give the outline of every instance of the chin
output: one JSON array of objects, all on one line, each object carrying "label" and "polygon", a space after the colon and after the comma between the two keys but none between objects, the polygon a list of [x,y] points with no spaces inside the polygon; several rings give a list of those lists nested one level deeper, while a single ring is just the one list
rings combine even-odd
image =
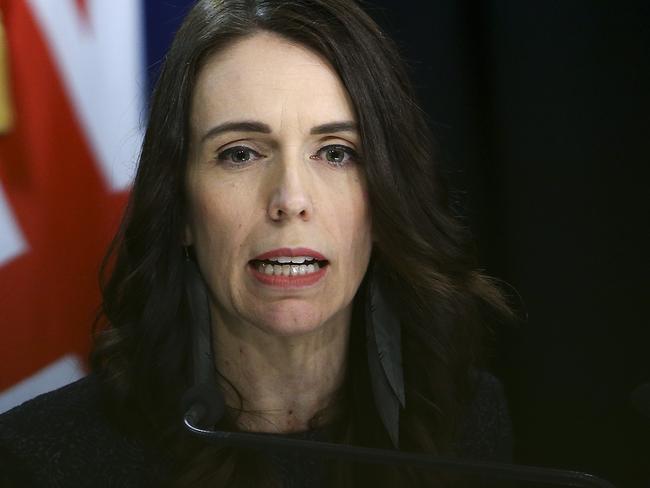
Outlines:
[{"label": "chin", "polygon": [[253,321],[259,328],[272,335],[287,337],[305,335],[316,331],[325,326],[326,319],[323,313],[310,306],[303,304],[290,305],[288,304],[267,307],[260,316],[256,317]]}]

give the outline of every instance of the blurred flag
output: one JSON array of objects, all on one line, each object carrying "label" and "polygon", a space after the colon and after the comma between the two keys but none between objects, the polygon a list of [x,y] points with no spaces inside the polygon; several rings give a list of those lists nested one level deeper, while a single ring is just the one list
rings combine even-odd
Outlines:
[{"label": "blurred flag", "polygon": [[111,237],[117,227],[135,166],[144,120],[144,99],[147,93],[145,19],[148,3],[131,0],[0,0],[1,27],[0,32],[0,412],[42,392],[58,387],[85,374],[85,361],[90,347],[90,327],[100,300],[97,278],[99,264]]}]

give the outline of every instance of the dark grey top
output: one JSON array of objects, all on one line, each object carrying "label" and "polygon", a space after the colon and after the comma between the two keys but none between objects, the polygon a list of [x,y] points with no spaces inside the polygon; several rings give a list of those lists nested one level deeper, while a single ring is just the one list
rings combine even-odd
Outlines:
[{"label": "dark grey top", "polygon": [[[166,471],[166,461],[156,450],[135,439],[130,438],[113,428],[100,409],[98,384],[92,375],[55,391],[42,395],[0,416],[0,486],[69,487],[124,487],[157,486],[163,484]],[[489,374],[483,373],[478,376],[476,397],[463,425],[457,449],[463,458],[478,460],[510,462],[512,453],[512,433],[505,400],[500,383]],[[313,486],[305,480],[305,472],[310,470],[310,463],[300,462],[279,458],[277,462],[286,486]],[[307,432],[297,436],[306,439],[314,438],[315,434]]]}]

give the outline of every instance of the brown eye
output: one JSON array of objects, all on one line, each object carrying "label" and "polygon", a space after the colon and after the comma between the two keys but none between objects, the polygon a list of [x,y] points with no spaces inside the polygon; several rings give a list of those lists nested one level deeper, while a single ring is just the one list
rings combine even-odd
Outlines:
[{"label": "brown eye", "polygon": [[337,167],[341,167],[357,160],[357,156],[354,150],[344,145],[329,145],[319,149],[318,155],[321,159],[325,159],[330,165]]},{"label": "brown eye", "polygon": [[328,149],[326,152],[326,159],[331,162],[337,163],[341,163],[344,161],[346,154],[343,150],[336,148],[332,148],[334,149]]},{"label": "brown eye", "polygon": [[236,146],[226,149],[217,155],[218,160],[234,166],[243,165],[262,156],[259,153],[245,146]]},{"label": "brown eye", "polygon": [[248,161],[250,158],[250,152],[244,149],[238,149],[238,150],[232,153],[231,158],[232,159],[237,162],[241,162]]}]

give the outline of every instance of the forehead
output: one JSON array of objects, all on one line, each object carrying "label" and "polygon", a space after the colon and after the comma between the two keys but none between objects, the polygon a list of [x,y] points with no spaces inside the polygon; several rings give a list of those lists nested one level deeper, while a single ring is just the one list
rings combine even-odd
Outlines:
[{"label": "forehead", "polygon": [[193,94],[192,115],[192,124],[197,128],[231,119],[259,119],[272,126],[284,124],[313,125],[334,120],[355,120],[354,111],[347,92],[335,71],[322,57],[305,47],[294,43],[274,34],[262,32],[238,41],[207,59],[199,73]]}]

